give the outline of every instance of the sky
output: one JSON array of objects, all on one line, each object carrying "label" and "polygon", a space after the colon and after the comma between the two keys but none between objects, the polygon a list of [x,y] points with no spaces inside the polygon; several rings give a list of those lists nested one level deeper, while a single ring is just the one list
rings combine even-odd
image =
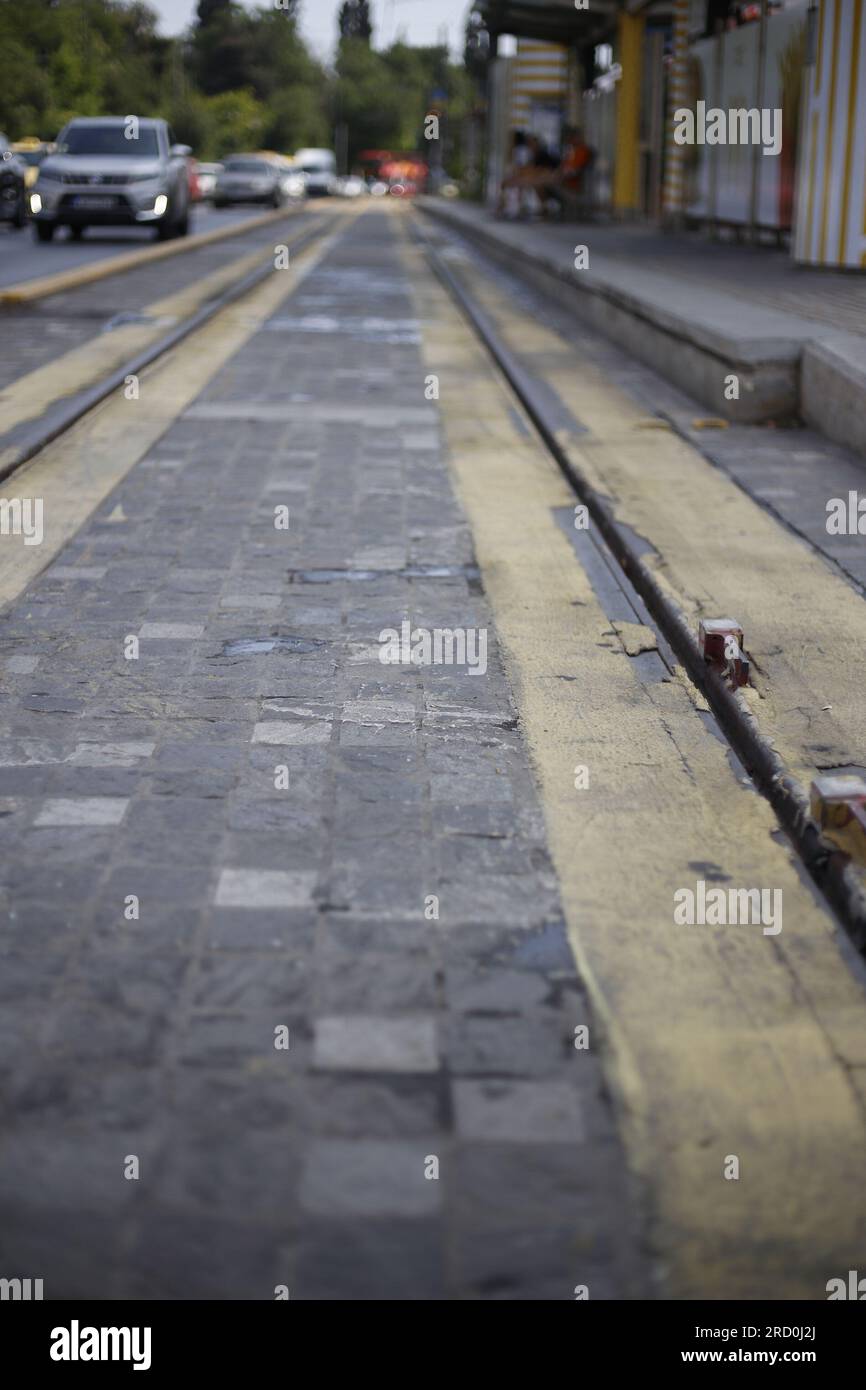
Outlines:
[{"label": "sky", "polygon": [[[437,43],[443,25],[447,29],[449,45],[454,55],[462,54],[465,19],[471,0],[371,0],[374,47],[388,46],[394,39],[403,36],[409,44],[419,46]],[[311,50],[323,61],[333,58],[337,29],[337,15],[342,0],[300,0],[300,28]],[[179,34],[188,26],[195,12],[196,0],[147,0],[148,5],[160,15],[162,32],[167,35]],[[249,9],[263,6],[267,0],[241,0]]]}]

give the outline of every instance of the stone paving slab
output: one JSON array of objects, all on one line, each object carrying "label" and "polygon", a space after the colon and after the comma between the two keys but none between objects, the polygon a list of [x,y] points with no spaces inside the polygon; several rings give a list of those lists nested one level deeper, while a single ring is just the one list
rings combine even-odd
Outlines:
[{"label": "stone paving slab", "polygon": [[[588,1004],[568,946],[529,761],[463,516],[452,490],[435,410],[425,404],[419,337],[392,218],[368,212],[335,245],[270,328],[256,334],[68,545],[62,557],[0,618],[0,892],[2,1136],[0,1140],[0,1269],[45,1278],[46,1297],[271,1298],[280,1283],[297,1299],[571,1299],[580,1283],[594,1296],[638,1297],[648,1287],[639,1224],[596,1053],[574,1049],[574,1028],[588,1020]],[[486,671],[459,664],[383,664],[381,632],[411,624],[487,633]],[[289,529],[276,529],[274,508],[285,505]],[[138,636],[138,657],[124,655],[129,634]]]},{"label": "stone paving slab", "polygon": [[[113,323],[128,322],[148,306],[186,289],[192,280],[210,275],[257,249],[265,250],[288,238],[293,238],[312,220],[308,211],[290,212],[284,221],[243,231],[234,236],[118,274],[23,305],[7,305],[0,308],[0,391],[26,373],[48,364],[61,354],[72,350],[109,329]],[[129,243],[130,251],[143,243]],[[45,273],[51,273],[47,260]]]}]

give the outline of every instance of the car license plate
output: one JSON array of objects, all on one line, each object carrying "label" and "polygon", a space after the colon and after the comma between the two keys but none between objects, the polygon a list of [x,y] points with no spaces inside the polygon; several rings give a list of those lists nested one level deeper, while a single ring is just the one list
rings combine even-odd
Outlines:
[{"label": "car license plate", "polygon": [[116,204],[116,199],[112,196],[77,195],[73,200],[73,206],[79,208],[98,210],[103,210],[114,208]]}]

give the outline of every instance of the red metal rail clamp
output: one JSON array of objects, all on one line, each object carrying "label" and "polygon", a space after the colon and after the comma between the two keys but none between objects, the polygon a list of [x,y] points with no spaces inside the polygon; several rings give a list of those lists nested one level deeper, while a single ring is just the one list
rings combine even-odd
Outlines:
[{"label": "red metal rail clamp", "polygon": [[743,652],[743,630],[740,624],[731,618],[701,619],[699,630],[699,645],[705,661],[710,665],[734,688],[746,685],[749,677],[749,663]]}]

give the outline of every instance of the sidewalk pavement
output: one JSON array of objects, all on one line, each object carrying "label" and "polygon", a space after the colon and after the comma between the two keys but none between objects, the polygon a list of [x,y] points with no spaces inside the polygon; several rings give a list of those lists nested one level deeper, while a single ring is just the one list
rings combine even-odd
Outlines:
[{"label": "sidewalk pavement", "polygon": [[[742,424],[784,418],[796,413],[831,439],[866,455],[866,276],[797,267],[785,250],[712,241],[697,233],[670,234],[642,225],[504,221],[477,205],[426,198],[419,205],[482,244],[492,255],[529,276],[555,283],[558,296],[566,283],[569,301],[584,319],[718,413]],[[731,373],[739,377],[739,398],[728,400],[724,385]],[[575,247],[588,247],[588,268],[575,269]]]}]

